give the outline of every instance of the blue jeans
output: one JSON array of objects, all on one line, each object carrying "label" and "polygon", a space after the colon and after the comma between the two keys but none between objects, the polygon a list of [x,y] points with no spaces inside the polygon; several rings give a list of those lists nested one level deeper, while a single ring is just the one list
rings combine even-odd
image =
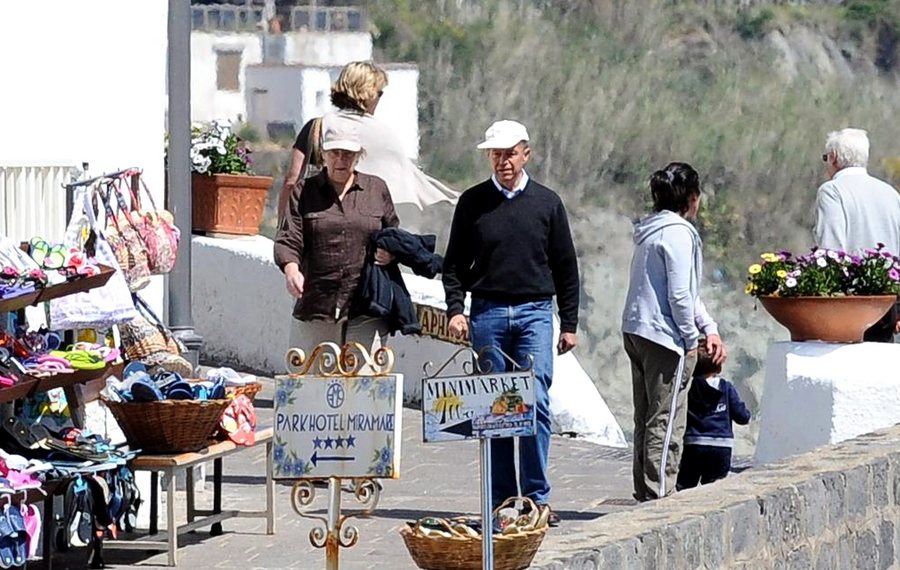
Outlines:
[{"label": "blue jeans", "polygon": [[[520,495],[517,488],[521,485],[521,494],[528,497],[538,504],[548,504],[550,488],[547,472],[550,438],[549,390],[553,373],[553,339],[552,304],[550,300],[523,303],[513,305],[473,298],[470,315],[472,344],[476,352],[487,346],[496,346],[521,365],[528,365],[528,354],[534,357],[536,400],[536,436],[519,438],[519,486],[517,482],[512,438],[493,439],[491,443],[492,501],[495,507],[507,498]],[[494,371],[511,371],[512,365],[494,351],[487,351],[483,358],[492,363]]]}]

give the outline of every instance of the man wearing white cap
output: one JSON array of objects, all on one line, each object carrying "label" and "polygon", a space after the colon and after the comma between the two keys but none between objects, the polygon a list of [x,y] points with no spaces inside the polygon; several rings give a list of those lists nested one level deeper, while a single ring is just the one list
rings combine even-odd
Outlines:
[{"label": "man wearing white cap", "polygon": [[[492,500],[495,507],[508,498],[521,494],[530,498],[540,507],[549,509],[550,486],[547,469],[550,440],[549,389],[553,374],[553,335],[552,298],[556,294],[560,321],[559,355],[575,347],[580,287],[576,255],[565,209],[558,195],[529,177],[524,168],[531,156],[528,132],[523,124],[503,119],[495,123],[485,132],[485,140],[476,148],[486,150],[493,172],[491,178],[467,190],[460,198],[455,211],[445,259],[443,277],[451,335],[465,336],[469,332],[473,348],[498,347],[521,365],[528,365],[528,355],[533,356],[536,382],[536,406],[537,436],[519,438],[518,487],[512,438],[498,439],[492,442]],[[509,369],[509,363],[496,351],[487,351],[483,357],[495,371]],[[471,331],[463,312],[466,291],[472,294],[470,315]],[[559,522],[558,516],[551,511],[551,525]]]}]

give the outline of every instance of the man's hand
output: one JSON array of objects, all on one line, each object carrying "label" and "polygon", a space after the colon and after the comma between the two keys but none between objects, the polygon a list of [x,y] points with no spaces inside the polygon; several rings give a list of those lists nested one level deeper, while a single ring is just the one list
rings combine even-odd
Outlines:
[{"label": "man's hand", "polygon": [[304,291],[305,279],[298,266],[296,263],[290,263],[285,266],[285,270],[286,287],[289,293],[294,297],[298,299],[302,297]]},{"label": "man's hand", "polygon": [[459,338],[467,338],[469,330],[467,318],[462,314],[452,316],[448,324],[449,331],[452,336]]},{"label": "man's hand", "polygon": [[557,350],[559,355],[565,354],[573,349],[577,344],[577,338],[575,333],[566,332],[560,334],[557,346]]},{"label": "man's hand", "polygon": [[727,350],[721,338],[718,334],[712,334],[707,336],[706,347],[711,357],[714,364],[718,366],[722,365],[725,361],[727,357]]},{"label": "man's hand", "polygon": [[381,248],[377,248],[374,255],[375,263],[377,265],[387,265],[393,262],[395,258],[392,254],[385,250]]}]

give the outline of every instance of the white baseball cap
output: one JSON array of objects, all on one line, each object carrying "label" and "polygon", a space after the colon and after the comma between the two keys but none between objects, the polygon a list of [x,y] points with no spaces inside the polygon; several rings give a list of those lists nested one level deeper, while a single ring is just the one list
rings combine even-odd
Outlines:
[{"label": "white baseball cap", "polygon": [[477,149],[508,149],[514,147],[520,142],[529,140],[529,136],[525,126],[518,122],[510,120],[501,120],[493,123],[485,132],[485,141],[477,145]]},{"label": "white baseball cap", "polygon": [[359,152],[362,148],[357,129],[350,123],[343,121],[334,121],[327,125],[322,136],[322,150],[326,151],[338,149],[354,152]]}]

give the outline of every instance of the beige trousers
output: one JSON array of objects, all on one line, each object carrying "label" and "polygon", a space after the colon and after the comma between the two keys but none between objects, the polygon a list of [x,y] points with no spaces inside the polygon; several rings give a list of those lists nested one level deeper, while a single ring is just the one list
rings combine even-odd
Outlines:
[{"label": "beige trousers", "polygon": [[688,358],[642,337],[626,333],[624,337],[625,350],[630,359],[633,379],[634,425],[634,444],[633,479],[636,499],[640,501],[653,500],[674,492],[679,468],[687,416],[687,398],[690,381],[696,362],[696,356]]},{"label": "beige trousers", "polygon": [[316,346],[323,342],[333,342],[341,346],[348,342],[355,341],[363,345],[372,354],[381,347],[387,345],[387,324],[381,319],[370,317],[358,317],[348,321],[334,322],[322,320],[306,321],[294,320],[290,336],[290,348],[301,348],[308,358]]}]

